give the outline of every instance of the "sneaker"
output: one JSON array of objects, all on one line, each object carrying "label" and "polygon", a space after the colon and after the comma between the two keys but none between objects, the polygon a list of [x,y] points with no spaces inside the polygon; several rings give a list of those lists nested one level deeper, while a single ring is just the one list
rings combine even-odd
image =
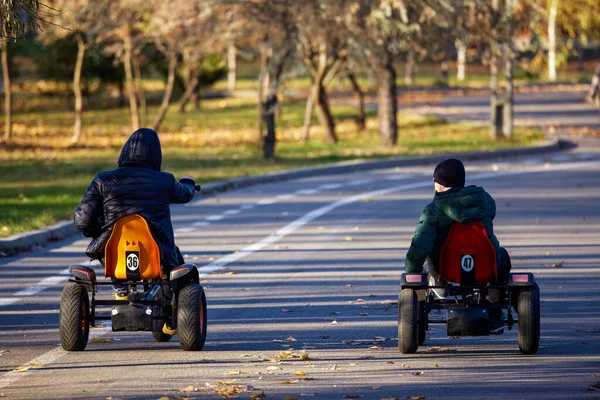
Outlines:
[{"label": "sneaker", "polygon": [[[445,299],[449,296],[448,290],[447,288],[431,288],[431,289],[438,299]],[[429,280],[429,286],[441,286],[444,285],[440,283],[437,279],[430,275]]]},{"label": "sneaker", "polygon": [[127,288],[121,287],[119,288],[114,288],[115,298],[115,300],[128,300],[128,297]]},{"label": "sneaker", "polygon": [[165,322],[163,326],[162,331],[164,333],[172,336],[177,334],[178,332],[177,328],[172,329],[169,325]]}]

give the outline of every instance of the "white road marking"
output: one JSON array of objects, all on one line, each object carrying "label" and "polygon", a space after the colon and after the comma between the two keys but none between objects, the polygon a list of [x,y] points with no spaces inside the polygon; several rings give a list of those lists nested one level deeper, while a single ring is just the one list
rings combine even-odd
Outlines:
[{"label": "white road marking", "polygon": [[310,195],[319,193],[321,191],[314,189],[305,189],[303,190],[298,190],[294,193],[296,193],[300,195]]},{"label": "white road marking", "polygon": [[397,180],[401,180],[408,179],[413,177],[413,175],[409,174],[395,174],[397,175],[393,175],[386,178],[386,180],[392,181]]},{"label": "white road marking", "polygon": [[551,159],[552,161],[557,162],[568,161],[572,159],[572,156],[570,155],[559,155],[557,156],[553,156]]},{"label": "white road marking", "polygon": [[[417,188],[432,186],[431,180],[395,186],[390,188],[368,192],[364,192],[358,195],[347,197],[314,210],[304,215],[275,232],[275,234],[268,236],[238,252],[229,254],[199,268],[200,275],[204,276],[226,265],[244,258],[265,247],[278,241],[312,221],[340,207],[357,202],[363,199],[386,195],[396,192]],[[539,172],[561,170],[595,166],[596,168],[600,167],[600,162],[577,162],[568,164],[539,166],[526,169],[476,174],[469,177],[470,180],[481,179],[491,177],[499,177]],[[21,368],[31,368],[29,364],[49,364],[68,353],[60,348],[56,348],[24,364]],[[5,387],[29,375],[29,370],[21,373],[8,372],[0,377],[0,389]],[[105,333],[92,330],[89,337],[97,337]]]},{"label": "white road marking", "polygon": [[45,278],[39,282],[34,286],[29,287],[15,293],[14,294],[15,297],[27,296],[31,296],[36,294],[46,289],[50,286],[54,285],[60,282],[68,279],[70,275],[68,268],[60,272],[58,275]]},{"label": "white road marking", "polygon": [[14,297],[12,298],[0,298],[0,307],[3,306],[7,306],[20,301],[22,299]]},{"label": "white road marking", "polygon": [[180,227],[182,228],[178,228],[174,231],[177,232],[182,233],[186,233],[195,231],[195,228],[193,227]]},{"label": "white road marking", "polygon": [[276,200],[274,199],[262,199],[255,204],[260,205],[268,205],[276,203]]},{"label": "white road marking", "polygon": [[363,179],[359,180],[354,180],[349,182],[348,185],[351,186],[357,186],[373,182],[373,179]]},{"label": "white road marking", "polygon": [[192,225],[197,227],[198,226],[206,226],[210,225],[210,222],[206,221],[196,221],[198,222],[194,222]]},{"label": "white road marking", "polygon": [[224,216],[222,215],[212,215],[205,218],[206,221],[218,221],[224,219]]},{"label": "white road marking", "polygon": [[[31,360],[12,371],[6,373],[0,377],[0,389],[1,389],[29,375],[33,371],[45,368],[43,367],[33,367],[30,365],[46,365],[50,364],[68,353],[68,352],[62,349],[62,347],[58,347]],[[110,332],[110,327],[105,327],[101,328],[96,328],[90,329],[89,339],[102,336]],[[14,372],[19,370],[24,372]]]},{"label": "white road marking", "polygon": [[319,186],[320,189],[329,190],[337,189],[342,187],[344,185],[340,184],[332,183],[334,184],[323,184]]},{"label": "white road marking", "polygon": [[276,196],[276,199],[281,200],[289,200],[294,198],[298,196],[294,194],[284,194]]},{"label": "white road marking", "polygon": [[240,213],[241,211],[241,209],[231,209],[223,212],[224,215],[235,215]]}]

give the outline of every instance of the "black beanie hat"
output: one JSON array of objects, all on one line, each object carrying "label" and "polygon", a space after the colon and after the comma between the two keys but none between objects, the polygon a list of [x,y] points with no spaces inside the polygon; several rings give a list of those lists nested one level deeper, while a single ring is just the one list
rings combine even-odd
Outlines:
[{"label": "black beanie hat", "polygon": [[465,169],[463,163],[459,160],[454,158],[450,158],[439,163],[434,170],[433,179],[436,182],[446,187],[463,187],[465,183]]}]

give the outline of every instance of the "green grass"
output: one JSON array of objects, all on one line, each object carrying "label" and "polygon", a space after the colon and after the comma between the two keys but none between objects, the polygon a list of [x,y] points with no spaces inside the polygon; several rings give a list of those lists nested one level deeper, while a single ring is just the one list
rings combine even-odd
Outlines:
[{"label": "green grass", "polygon": [[[416,117],[400,114],[399,145],[393,148],[381,147],[375,115],[370,112],[366,131],[357,131],[354,121],[355,110],[351,106],[335,105],[333,109],[340,141],[337,145],[326,144],[315,116],[310,141],[305,144],[300,141],[305,103],[296,101],[283,103],[280,119],[277,123],[278,141],[276,149],[277,159],[273,161],[263,161],[257,139],[256,106],[253,99],[232,98],[203,101],[201,110],[179,114],[174,106],[168,114],[160,133],[163,150],[163,169],[177,175],[193,175],[200,184],[234,177],[245,176],[354,159],[430,154],[529,145],[543,140],[543,134],[536,130],[517,129],[514,141],[492,142],[488,140],[488,129],[464,124],[450,124],[434,116]],[[131,132],[128,109],[109,109],[85,112],[83,146],[69,147],[73,115],[56,106],[41,108],[54,111],[37,111],[17,112],[14,116],[14,142],[0,149],[0,236],[4,237],[15,233],[42,227],[58,220],[71,218],[75,208],[93,177],[100,171],[114,168],[121,148]],[[149,118],[155,114],[156,108],[150,107]]]}]

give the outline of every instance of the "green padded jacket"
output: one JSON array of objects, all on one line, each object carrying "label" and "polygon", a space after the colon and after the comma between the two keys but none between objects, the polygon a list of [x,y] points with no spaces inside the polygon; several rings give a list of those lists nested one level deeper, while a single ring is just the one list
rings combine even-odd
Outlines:
[{"label": "green padded jacket", "polygon": [[405,273],[422,272],[425,261],[429,257],[431,265],[435,272],[439,272],[439,260],[441,249],[449,233],[451,225],[456,221],[466,223],[479,220],[485,227],[488,236],[496,251],[497,257],[499,257],[499,243],[493,232],[493,222],[496,212],[495,200],[482,188],[473,185],[468,187],[453,188],[445,192],[436,192],[432,202],[425,207],[416,226],[416,230],[406,256],[405,267]]}]

